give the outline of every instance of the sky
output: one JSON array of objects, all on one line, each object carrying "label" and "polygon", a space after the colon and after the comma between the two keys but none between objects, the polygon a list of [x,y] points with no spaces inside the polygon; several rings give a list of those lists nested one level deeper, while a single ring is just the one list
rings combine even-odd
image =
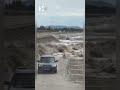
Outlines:
[{"label": "sky", "polygon": [[35,18],[36,22],[35,20],[37,27],[38,27],[42,25],[47,26],[51,25],[55,25],[58,26],[56,25],[69,26],[77,26],[82,27],[84,26],[85,18],[85,0],[36,0],[35,3]]}]

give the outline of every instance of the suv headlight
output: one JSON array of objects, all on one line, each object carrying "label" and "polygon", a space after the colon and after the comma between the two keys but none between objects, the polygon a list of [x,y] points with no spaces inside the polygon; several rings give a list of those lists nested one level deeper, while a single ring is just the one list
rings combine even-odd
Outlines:
[{"label": "suv headlight", "polygon": [[53,67],[54,67],[58,66],[55,64],[50,65]]}]

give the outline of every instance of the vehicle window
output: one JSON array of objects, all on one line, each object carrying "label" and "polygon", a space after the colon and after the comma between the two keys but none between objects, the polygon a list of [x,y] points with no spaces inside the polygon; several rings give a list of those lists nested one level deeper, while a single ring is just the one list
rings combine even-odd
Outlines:
[{"label": "vehicle window", "polygon": [[18,88],[22,87],[29,88],[34,88],[35,86],[35,74],[33,73],[18,73],[14,75],[12,82],[12,87]]},{"label": "vehicle window", "polygon": [[43,63],[54,63],[55,62],[55,58],[53,57],[41,57],[40,62]]}]

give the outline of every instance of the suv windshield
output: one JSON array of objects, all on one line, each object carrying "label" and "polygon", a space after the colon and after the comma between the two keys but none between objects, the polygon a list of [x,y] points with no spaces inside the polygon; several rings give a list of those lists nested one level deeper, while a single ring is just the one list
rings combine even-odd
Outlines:
[{"label": "suv windshield", "polygon": [[55,58],[53,57],[41,57],[40,62],[41,63],[54,63],[55,62]]},{"label": "suv windshield", "polygon": [[33,73],[16,73],[13,78],[12,83],[12,87],[19,88],[34,88],[35,86],[35,74]]}]

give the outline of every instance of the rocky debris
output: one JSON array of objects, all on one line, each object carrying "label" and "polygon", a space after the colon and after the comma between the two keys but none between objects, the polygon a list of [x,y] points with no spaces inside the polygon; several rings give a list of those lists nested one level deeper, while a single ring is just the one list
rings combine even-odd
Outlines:
[{"label": "rocky debris", "polygon": [[84,80],[84,67],[83,69],[84,65],[84,59],[82,58],[71,58],[69,61],[68,66],[68,70],[69,80],[75,82],[80,82]]},{"label": "rocky debris", "polygon": [[[40,54],[41,55],[47,53],[45,52],[53,54],[55,56],[56,56],[55,53],[59,53],[63,55],[62,56],[64,60],[68,60],[68,64],[66,70],[67,68],[67,75],[69,78],[69,80],[77,83],[83,82],[84,76],[84,66],[83,51],[83,42],[80,42],[78,41],[80,37],[81,38],[79,34],[80,34],[82,33],[77,34],[79,33],[75,33],[79,36],[75,36],[75,34],[74,34],[70,33],[72,34],[67,35],[69,34],[62,34],[56,35],[58,34],[51,36],[47,36],[40,38],[36,39],[38,40],[37,50],[39,55]],[[78,39],[77,41],[75,40]]]}]

